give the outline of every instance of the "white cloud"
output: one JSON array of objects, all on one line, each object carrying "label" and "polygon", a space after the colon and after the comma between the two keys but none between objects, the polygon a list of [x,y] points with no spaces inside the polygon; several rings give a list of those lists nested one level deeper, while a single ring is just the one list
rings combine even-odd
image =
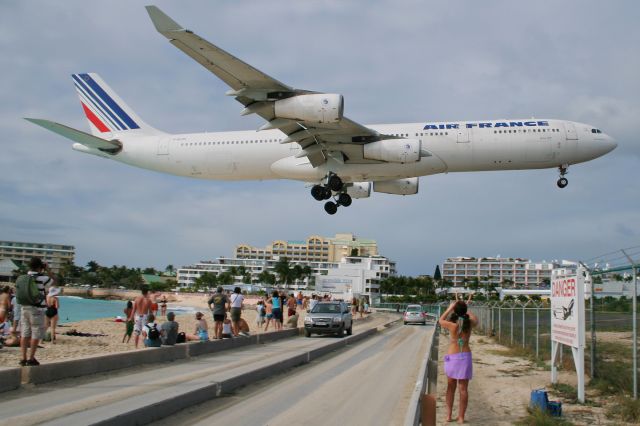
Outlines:
[{"label": "white cloud", "polygon": [[231,253],[237,243],[264,245],[275,239],[301,239],[313,234],[332,235],[338,232],[354,232],[359,236],[377,239],[382,253],[397,261],[401,273],[430,273],[446,256],[499,254],[540,259],[589,257],[638,242],[638,145],[634,133],[640,111],[640,62],[634,53],[640,40],[636,2],[538,2],[527,7],[503,2],[464,3],[384,2],[292,2],[285,1],[228,3],[159,1],[159,6],[186,27],[287,84],[307,89],[343,92],[349,117],[365,123],[432,121],[440,119],[480,119],[513,116],[554,117],[592,123],[617,138],[621,147],[606,158],[570,168],[570,187],[557,190],[554,170],[444,175],[422,178],[420,195],[404,197],[375,194],[332,217],[325,214],[321,204],[312,200],[303,184],[292,182],[220,182],[191,180],[140,170],[71,151],[70,143],[21,119],[26,116],[49,118],[82,129],[87,128],[69,76],[73,72],[96,71],[150,124],[171,132],[253,129],[261,125],[259,118],[239,116],[240,105],[224,95],[226,86],[156,33],[141,4],[124,0],[99,4],[74,0],[54,5],[30,0],[0,4],[0,91],[4,96],[0,108],[0,170],[0,239],[57,242],[76,245],[78,264],[94,259],[103,264],[151,265],[184,264]]}]

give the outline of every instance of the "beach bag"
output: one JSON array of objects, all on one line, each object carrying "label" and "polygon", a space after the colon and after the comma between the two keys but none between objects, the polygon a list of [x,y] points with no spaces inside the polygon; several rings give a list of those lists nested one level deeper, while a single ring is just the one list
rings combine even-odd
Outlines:
[{"label": "beach bag", "polygon": [[151,340],[158,340],[160,337],[160,333],[158,329],[157,328],[156,324],[151,324],[149,328],[149,333],[148,338]]},{"label": "beach bag", "polygon": [[185,343],[186,341],[186,334],[183,332],[179,332],[177,336],[176,343]]},{"label": "beach bag", "polygon": [[38,287],[35,277],[27,274],[18,277],[16,281],[16,299],[19,304],[25,306],[40,306],[44,298]]}]

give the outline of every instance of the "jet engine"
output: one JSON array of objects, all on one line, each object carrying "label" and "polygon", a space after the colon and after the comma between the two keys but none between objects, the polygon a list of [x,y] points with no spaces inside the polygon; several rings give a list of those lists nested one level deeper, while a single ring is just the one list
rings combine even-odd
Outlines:
[{"label": "jet engine", "polygon": [[384,140],[368,143],[363,146],[364,151],[363,154],[364,158],[372,160],[377,160],[396,163],[416,162],[420,160],[421,142],[416,139],[387,139]]},{"label": "jet engine", "polygon": [[412,195],[418,193],[419,180],[418,177],[408,178],[392,180],[378,181],[373,182],[373,191],[378,192],[390,194],[403,195]]},{"label": "jet engine", "polygon": [[323,124],[339,122],[343,117],[344,103],[343,96],[339,94],[306,94],[275,101],[274,107],[275,117],[280,118]]},{"label": "jet engine", "polygon": [[353,199],[368,198],[370,195],[372,186],[371,182],[355,182],[347,187],[346,191]]}]

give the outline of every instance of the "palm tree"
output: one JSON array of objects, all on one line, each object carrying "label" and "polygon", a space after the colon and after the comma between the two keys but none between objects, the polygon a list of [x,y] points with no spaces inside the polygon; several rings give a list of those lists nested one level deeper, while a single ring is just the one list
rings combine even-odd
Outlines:
[{"label": "palm tree", "polygon": [[170,264],[166,266],[165,271],[168,275],[173,275],[175,271],[174,265]]},{"label": "palm tree", "polygon": [[308,265],[304,265],[302,268],[302,273],[303,277],[307,280],[307,284],[308,286],[311,285],[311,282],[310,282],[313,275],[313,269]]},{"label": "palm tree", "polygon": [[275,284],[276,277],[272,274],[269,272],[265,270],[263,270],[258,276],[258,278],[262,283],[266,284],[271,285]]},{"label": "palm tree", "polygon": [[274,270],[279,277],[280,283],[286,286],[290,282],[291,278],[291,267],[289,261],[287,257],[283,257],[278,261],[274,267]]},{"label": "palm tree", "polygon": [[92,260],[88,262],[86,266],[86,270],[89,272],[96,273],[100,269],[100,265],[95,261]]}]

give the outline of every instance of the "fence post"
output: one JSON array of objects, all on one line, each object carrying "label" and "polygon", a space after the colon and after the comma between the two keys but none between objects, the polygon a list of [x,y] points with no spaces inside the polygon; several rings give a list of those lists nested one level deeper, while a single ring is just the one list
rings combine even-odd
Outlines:
[{"label": "fence post", "polygon": [[539,359],[539,313],[540,309],[538,308],[536,308],[536,359]]},{"label": "fence post", "polygon": [[522,313],[522,319],[523,323],[522,324],[522,347],[525,348],[525,309],[523,306]]},{"label": "fence post", "polygon": [[498,307],[499,312],[498,319],[499,324],[498,325],[498,341],[501,342],[501,306]]},{"label": "fence post", "polygon": [[510,342],[511,346],[513,346],[514,336],[514,309],[515,308],[511,307],[510,312],[511,316],[510,333]]}]

